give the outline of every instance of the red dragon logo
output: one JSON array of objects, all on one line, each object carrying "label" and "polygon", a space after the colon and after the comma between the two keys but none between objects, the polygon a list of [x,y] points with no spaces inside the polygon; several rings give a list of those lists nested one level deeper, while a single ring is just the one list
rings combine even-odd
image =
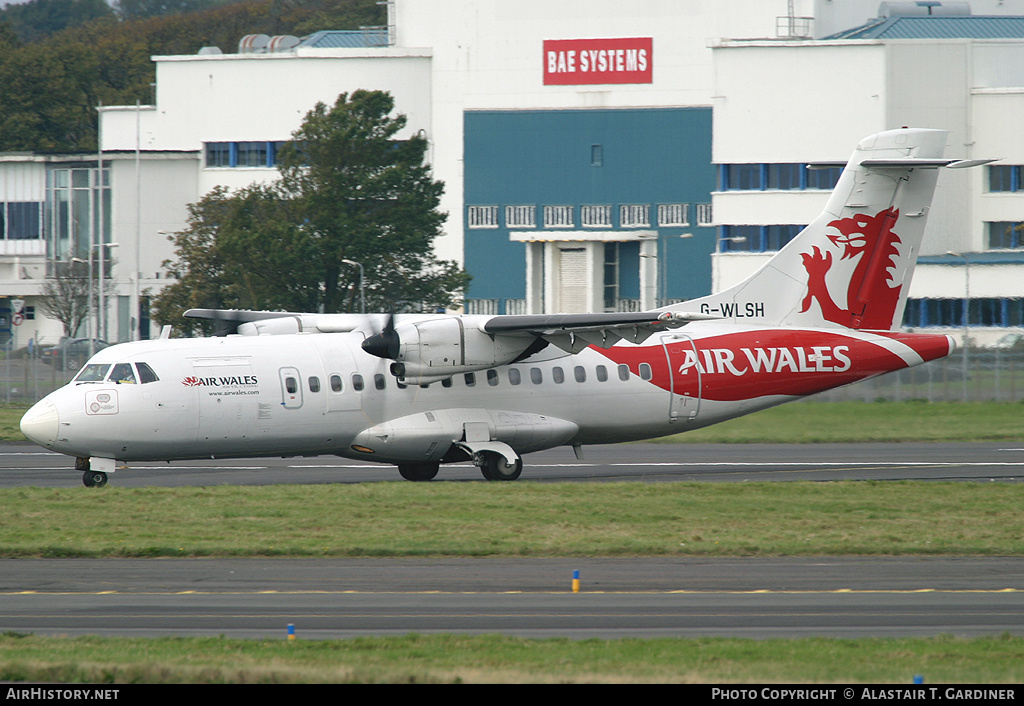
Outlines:
[{"label": "red dragon logo", "polygon": [[182,382],[183,385],[192,387],[193,386],[198,386],[202,385],[202,381],[197,377],[193,376],[190,376],[183,379]]},{"label": "red dragon logo", "polygon": [[895,266],[900,253],[896,245],[901,239],[891,230],[900,215],[898,210],[886,209],[873,216],[860,214],[830,222],[827,227],[837,232],[826,231],[826,235],[833,244],[842,249],[842,260],[861,256],[850,278],[846,299],[847,309],[841,308],[829,290],[826,277],[833,265],[832,252],[823,252],[816,246],[812,248],[813,252],[800,254],[808,275],[808,291],[802,303],[801,313],[810,309],[812,300],[817,300],[824,319],[854,329],[890,329],[903,285],[890,283],[889,268]]}]

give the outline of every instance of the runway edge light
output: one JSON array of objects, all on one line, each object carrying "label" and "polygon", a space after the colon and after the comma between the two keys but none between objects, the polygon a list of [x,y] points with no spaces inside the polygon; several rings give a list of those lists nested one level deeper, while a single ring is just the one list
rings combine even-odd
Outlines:
[{"label": "runway edge light", "polygon": [[580,585],[579,570],[573,570],[572,587],[572,592],[577,593],[579,592]]},{"label": "runway edge light", "polygon": [[294,624],[287,624],[287,639],[290,641],[295,639],[295,628]]}]

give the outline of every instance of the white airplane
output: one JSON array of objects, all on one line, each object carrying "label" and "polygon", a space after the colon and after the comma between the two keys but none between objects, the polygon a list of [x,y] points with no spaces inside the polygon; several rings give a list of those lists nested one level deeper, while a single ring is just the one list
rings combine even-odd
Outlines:
[{"label": "white airplane", "polygon": [[228,321],[233,334],[213,338],[149,340],[113,346],[94,355],[71,382],[35,404],[20,421],[23,434],[41,446],[75,457],[86,486],[103,486],[118,464],[140,461],[235,457],[332,455],[396,465],[402,477],[419,482],[435,478],[441,464],[471,460],[488,480],[516,480],[522,471],[522,454],[563,445],[572,446],[579,458],[582,446],[644,439],[696,429],[856,381],[944,357],[955,347],[950,336],[898,332],[939,168],[973,166],[992,160],[960,161],[942,158],[945,131],[901,128],[864,138],[853,153],[823,213],[749,279],[720,293],[649,312],[511,316],[447,315],[372,315],[192,310],[190,316]]}]

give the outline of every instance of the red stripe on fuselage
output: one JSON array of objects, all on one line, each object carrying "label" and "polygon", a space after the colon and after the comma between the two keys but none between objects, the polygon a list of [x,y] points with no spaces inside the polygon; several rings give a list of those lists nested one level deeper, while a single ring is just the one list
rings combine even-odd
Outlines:
[{"label": "red stripe on fuselage", "polygon": [[693,396],[716,401],[737,401],[770,395],[808,395],[909,366],[908,360],[896,353],[905,345],[926,361],[943,357],[951,351],[950,339],[943,335],[885,332],[880,335],[898,344],[886,346],[884,341],[871,341],[875,334],[859,336],[823,331],[771,329],[738,332],[691,339],[671,339],[665,345],[623,346],[594,350],[615,362],[628,365],[633,373],[638,374],[641,363],[648,363],[652,370],[652,383],[668,391]]}]

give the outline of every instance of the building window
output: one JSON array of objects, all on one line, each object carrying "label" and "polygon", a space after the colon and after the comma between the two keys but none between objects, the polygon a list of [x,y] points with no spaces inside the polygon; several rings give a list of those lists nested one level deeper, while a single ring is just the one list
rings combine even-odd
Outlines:
[{"label": "building window", "polygon": [[225,142],[206,143],[206,167],[210,168],[221,167],[231,167],[231,143]]},{"label": "building window", "polygon": [[609,228],[612,226],[611,219],[612,207],[609,205],[583,205],[581,208],[581,223],[583,227],[596,227]]},{"label": "building window", "polygon": [[237,167],[249,167],[264,168],[268,166],[268,146],[266,142],[238,142]]},{"label": "building window", "polygon": [[282,141],[248,141],[244,142],[213,142],[205,143],[205,159],[207,168],[272,168],[277,165],[280,151],[286,143]]},{"label": "building window", "polygon": [[603,166],[603,145],[599,144],[593,144],[591,147],[591,166],[595,167],[599,167]]},{"label": "building window", "polygon": [[650,206],[645,204],[633,204],[631,205],[620,205],[620,226],[624,228],[635,227],[650,227]]},{"label": "building window", "polygon": [[761,177],[762,165],[758,164],[729,164],[721,166],[724,170],[723,179],[725,190],[762,190],[762,181]]},{"label": "building window", "polygon": [[989,192],[1014,192],[1022,189],[1021,178],[1022,167],[1018,165],[992,165],[987,167],[989,180]]},{"label": "building window", "polygon": [[776,224],[763,226],[747,225],[722,226],[720,240],[722,252],[758,252],[777,251],[797,236],[804,226]]},{"label": "building window", "polygon": [[705,203],[703,204],[697,204],[696,208],[697,222],[697,226],[709,226],[713,224],[712,211],[712,203]]},{"label": "building window", "polygon": [[988,247],[991,249],[1019,249],[1024,247],[1024,222],[987,222],[988,238]]},{"label": "building window", "polygon": [[505,213],[506,227],[511,228],[536,228],[536,206],[532,205],[518,205],[514,206],[505,206]]},{"label": "building window", "polygon": [[801,176],[805,171],[802,165],[798,164],[766,164],[767,189],[794,190],[801,189]]},{"label": "building window", "polygon": [[1024,327],[1024,298],[971,298],[966,308],[962,298],[930,298],[928,299],[909,299],[904,314],[903,326],[914,328],[939,327],[964,327],[965,309],[968,317],[967,326],[1000,327]]},{"label": "building window", "polygon": [[767,163],[763,164],[720,164],[720,188],[724,191],[738,190],[753,191],[770,189],[777,190],[834,189],[842,172],[842,167],[830,167],[809,169],[804,163]]},{"label": "building window", "polygon": [[11,202],[4,204],[0,203],[0,238],[7,240],[37,240],[42,238],[41,216],[42,212],[42,204],[37,202]]},{"label": "building window", "polygon": [[[97,168],[56,169],[47,172],[47,189],[44,215],[48,254],[51,261],[67,260],[76,258],[88,261],[90,257],[90,247],[101,242],[109,244],[112,219],[112,207],[109,180],[109,169],[104,169],[101,177]],[[103,216],[102,228],[97,228],[101,208]],[[110,249],[103,247],[105,258],[111,257]],[[97,198],[102,192],[102,202]]]},{"label": "building window", "polygon": [[825,168],[806,169],[806,189],[833,190],[838,182],[843,170],[843,167],[829,167]]},{"label": "building window", "polygon": [[572,206],[544,206],[543,210],[544,228],[572,228],[574,225]]},{"label": "building window", "polygon": [[671,227],[690,226],[688,216],[689,204],[681,203],[679,204],[659,204],[657,210],[658,226]]},{"label": "building window", "polygon": [[467,216],[468,227],[472,229],[490,229],[498,227],[498,206],[469,206]]}]

